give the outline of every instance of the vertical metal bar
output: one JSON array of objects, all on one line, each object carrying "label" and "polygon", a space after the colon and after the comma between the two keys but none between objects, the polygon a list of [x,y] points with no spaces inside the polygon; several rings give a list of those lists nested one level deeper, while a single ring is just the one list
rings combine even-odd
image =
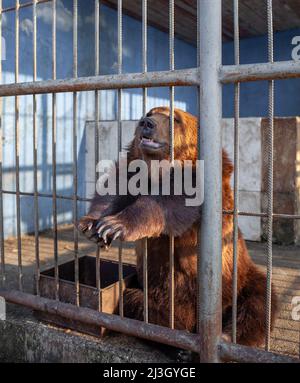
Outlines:
[{"label": "vertical metal bar", "polygon": [[[169,322],[170,328],[174,328],[174,293],[175,289],[174,272],[174,237],[170,235],[169,242]],[[169,0],[169,68],[171,71],[175,69],[174,50],[174,0]],[[170,162],[174,165],[174,88],[173,86],[169,88],[170,96],[170,145]]]},{"label": "vertical metal bar", "polygon": [[[40,295],[39,287],[40,273],[40,268],[39,245],[39,216],[38,193],[38,189],[37,166],[37,146],[38,142],[37,131],[37,106],[36,95],[33,95],[33,155],[34,177],[34,222],[35,244],[36,274],[36,291],[37,295]],[[37,8],[37,0],[33,0],[33,81],[37,81]]]},{"label": "vertical metal bar", "polygon": [[[174,21],[175,23],[174,16],[174,0],[169,0],[169,68],[172,72],[175,68],[175,64],[174,45]],[[171,162],[174,162],[174,86],[170,87],[170,158]]]},{"label": "vertical metal bar", "polygon": [[[147,5],[148,0],[141,0],[143,1],[142,8],[142,59],[143,73],[146,73],[148,64],[147,61],[147,32]],[[147,112],[147,88],[143,88],[143,115],[145,116]]]},{"label": "vertical metal bar", "polygon": [[[6,279],[5,260],[4,236],[3,223],[3,183],[2,179],[3,175],[3,168],[2,170],[3,164],[3,118],[2,114],[3,104],[3,100],[1,96],[0,101],[0,241],[1,263],[1,285],[4,289]],[[0,0],[0,83],[2,83],[2,0]]]},{"label": "vertical metal bar", "polygon": [[198,0],[200,8],[200,117],[200,148],[201,146],[200,157],[204,161],[205,171],[204,194],[204,202],[202,206],[200,251],[201,251],[199,276],[200,280],[199,287],[199,321],[200,343],[200,362],[218,362],[218,344],[221,335],[222,317],[222,243],[221,235],[222,231],[222,151],[221,128],[222,106],[221,84],[219,80],[219,72],[221,64],[222,48],[222,5],[221,0]]},{"label": "vertical metal bar", "polygon": [[[123,40],[122,42],[123,37],[122,14],[122,0],[118,0],[118,73],[121,74],[122,72],[122,48]],[[122,252],[122,243],[120,243],[119,248],[119,255],[118,259],[119,263],[119,315],[123,318],[123,275]],[[118,152],[121,153],[122,147],[122,90],[118,88],[118,113],[117,111],[118,117]]]},{"label": "vertical metal bar", "polygon": [[[74,251],[75,279],[76,301],[76,305],[79,306],[80,304],[79,279],[79,269],[78,246],[78,230],[76,229],[76,225],[78,218],[78,209],[77,200],[78,196],[77,157],[77,94],[75,91],[73,94],[73,208],[74,240]],[[78,0],[73,0],[73,77],[76,78],[78,77]]]},{"label": "vertical metal bar", "polygon": [[[100,73],[100,60],[99,56],[100,40],[100,24],[99,13],[100,11],[99,0],[95,0],[95,74],[97,77]],[[95,170],[99,161],[99,91],[96,90],[95,93]],[[98,294],[98,311],[102,311],[101,286],[100,269],[101,257],[100,250],[100,246],[97,245],[96,252],[96,286]],[[97,179],[97,172],[95,172],[95,186]]]},{"label": "vertical metal bar", "polygon": [[[200,328],[199,330],[199,326],[200,320],[199,322],[200,302],[199,296],[200,282],[200,261],[201,257],[200,246],[200,235],[202,231],[198,230],[197,237],[197,244],[198,248],[197,255],[197,298],[196,305],[197,327],[197,333],[199,334]],[[197,67],[200,68],[200,3],[201,2],[197,1]],[[198,108],[197,112],[198,120],[198,125],[199,127],[200,121],[200,83],[197,89],[197,102]],[[197,159],[200,160],[200,129],[198,128],[197,133]]]},{"label": "vertical metal bar", "polygon": [[[53,230],[54,261],[55,277],[55,296],[58,301],[59,299],[59,279],[58,256],[58,248],[57,225],[57,198],[56,175],[56,116],[56,95],[54,92],[52,95],[52,190],[52,196]],[[56,0],[53,0],[52,5],[52,75],[53,79],[56,79]]]},{"label": "vertical metal bar", "polygon": [[[240,84],[236,83],[234,86],[234,200],[233,223],[233,267],[232,290],[232,342],[236,343],[237,335],[237,295],[238,273],[238,226],[239,192],[239,119],[240,109],[239,111],[240,103]],[[233,0],[234,14],[234,47],[235,65],[239,65],[240,61],[239,31],[239,0]]]},{"label": "vertical metal bar", "polygon": [[[269,122],[268,129],[268,151],[267,194],[268,203],[267,210],[267,275],[266,298],[266,334],[265,349],[269,352],[270,346],[271,314],[272,278],[272,247],[273,225],[273,164],[274,150],[273,146],[274,136],[273,138],[274,130],[274,79],[268,82],[269,93],[268,110],[268,118]],[[273,26],[273,0],[267,0],[267,9],[268,31],[268,59],[270,63],[274,62]]]},{"label": "vertical metal bar", "polygon": [[[19,135],[20,131],[19,120],[19,98],[17,95],[15,98],[15,156],[16,178],[16,201],[17,235],[18,259],[18,270],[19,288],[21,292],[23,289],[23,277],[22,256],[21,233],[21,225],[20,202],[20,183],[19,160]],[[16,0],[15,23],[15,83],[19,83],[19,6],[20,8],[19,0]]]},{"label": "vertical metal bar", "polygon": [[[147,238],[144,239],[143,264],[143,280],[144,302],[144,320],[147,324],[149,320],[148,299],[148,242]],[[147,73],[147,0],[143,0],[142,7],[142,57],[143,73]],[[147,112],[147,89],[143,87],[143,115],[145,116]]]}]

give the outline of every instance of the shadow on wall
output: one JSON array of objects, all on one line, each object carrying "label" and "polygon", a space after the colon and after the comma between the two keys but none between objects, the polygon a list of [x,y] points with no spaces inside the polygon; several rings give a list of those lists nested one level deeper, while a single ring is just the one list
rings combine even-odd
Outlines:
[{"label": "shadow on wall", "polygon": [[[39,197],[39,225],[41,230],[51,227],[53,223],[53,206],[51,196],[53,192],[53,169],[52,165],[53,159],[52,153],[53,145],[52,95],[47,95],[36,95],[37,104],[36,125],[37,135],[36,139],[37,147],[37,188],[39,193],[48,195],[48,197]],[[57,194],[71,197],[74,189],[73,172],[73,134],[74,128],[72,102],[72,96],[68,94],[57,94],[56,99],[56,109],[57,113],[55,134],[56,138],[56,174]],[[33,121],[33,96],[20,96],[19,101],[19,177],[20,191],[24,193],[34,193],[34,164]],[[3,98],[3,118],[3,190],[11,192],[16,191],[15,116],[15,100],[11,97]],[[85,167],[83,155],[84,151],[85,141],[83,134],[86,116],[93,115],[92,108],[88,106],[89,97],[88,93],[80,93],[78,97],[78,114],[75,127],[78,134],[77,152],[78,166],[78,185],[80,185]],[[6,237],[16,235],[16,222],[17,212],[15,195],[5,193],[3,198],[4,202],[4,233]],[[34,228],[34,200],[32,196],[20,196],[21,213],[21,227],[22,233],[32,232]],[[57,199],[57,215],[59,224],[72,222],[72,201],[64,199]]]},{"label": "shadow on wall", "polygon": [[[71,92],[56,95],[56,152],[57,174],[57,194],[70,196],[73,192],[73,97]],[[51,195],[53,188],[52,150],[52,95],[37,95],[37,150],[38,192]],[[34,189],[33,148],[33,96],[20,96],[19,101],[19,142],[20,188],[21,192],[32,193]],[[78,76],[89,76],[95,74],[94,59],[94,0],[79,2],[78,17]],[[72,0],[57,0],[57,78],[72,78],[72,19],[73,15]],[[7,191],[16,191],[15,130],[15,102],[13,97],[4,97],[3,102],[3,113],[2,120],[4,145],[3,150],[3,188]],[[52,77],[52,3],[45,3],[37,5],[37,80],[44,80]],[[116,73],[117,45],[117,16],[116,11],[101,5],[100,10],[100,43],[101,57],[100,70],[101,74]],[[76,122],[79,196],[85,197],[83,184],[85,179],[85,130],[86,122],[95,119],[94,102],[94,92],[78,92],[78,110]],[[33,51],[32,40],[33,36],[32,7],[20,8],[20,39],[19,82],[33,81],[32,59]],[[142,36],[141,23],[125,15],[123,20],[124,28],[124,72],[139,72],[142,67],[142,38],[132,39],[132,35]],[[6,12],[3,18],[3,36],[6,42],[6,59],[3,63],[3,83],[15,83],[14,66],[15,62],[15,12]],[[149,58],[149,70],[159,70],[168,69],[168,35],[149,26],[148,54]],[[123,119],[138,119],[142,113],[142,93],[140,89],[123,90]],[[4,194],[4,220],[5,236],[16,236],[16,197],[11,194]],[[101,120],[116,120],[116,91],[101,91],[99,99],[99,111]],[[194,47],[176,39],[176,68],[194,67],[196,60],[196,52]],[[22,233],[34,231],[34,199],[29,196],[21,196],[21,225]],[[52,211],[53,207],[51,198],[39,197],[40,230],[47,228],[53,224]],[[195,89],[180,88],[176,89],[176,106],[188,110],[194,105]],[[148,108],[168,104],[169,94],[168,89],[149,89]],[[64,200],[57,200],[58,224],[72,222],[72,201]],[[79,214],[83,213],[86,207],[86,203],[78,203]],[[14,6],[14,0],[7,0],[5,6]]]}]

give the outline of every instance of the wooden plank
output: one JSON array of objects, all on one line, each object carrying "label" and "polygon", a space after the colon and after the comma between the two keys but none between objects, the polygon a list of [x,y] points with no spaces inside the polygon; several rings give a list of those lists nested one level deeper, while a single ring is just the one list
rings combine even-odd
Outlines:
[{"label": "wooden plank", "polygon": [[299,0],[295,1],[291,0],[273,0],[273,6],[274,26],[274,30],[277,31],[291,29],[296,28],[300,26],[300,4]]},{"label": "wooden plank", "polygon": [[[264,1],[258,0],[240,0],[240,37],[242,38],[266,34],[267,31],[266,6]],[[197,40],[197,4],[196,0],[175,0],[175,36],[187,42],[195,45]],[[293,28],[300,27],[300,7],[299,0],[273,0],[274,20],[274,24],[275,30],[285,30]],[[148,2],[148,20],[149,25],[168,33],[168,20],[169,14],[168,1],[152,0]],[[233,13],[232,0],[223,0],[223,37],[224,41],[233,40]],[[142,0],[123,0],[123,7],[124,13],[141,21],[142,9],[141,11]],[[117,0],[104,0],[101,2],[113,8],[117,9]]]}]

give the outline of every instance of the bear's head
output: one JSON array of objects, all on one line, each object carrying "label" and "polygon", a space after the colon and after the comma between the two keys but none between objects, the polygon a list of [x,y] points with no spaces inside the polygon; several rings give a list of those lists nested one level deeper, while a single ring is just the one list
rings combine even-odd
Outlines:
[{"label": "bear's head", "polygon": [[[158,107],[150,110],[145,117],[141,118],[137,126],[134,139],[129,149],[132,158],[138,158],[148,160],[154,159],[159,160],[165,159],[169,160],[170,156],[170,109],[166,107]],[[191,160],[195,161],[197,158],[197,119],[190,114],[178,109],[174,109],[174,158],[177,160]]]},{"label": "bear's head", "polygon": [[[170,159],[170,108],[166,107],[157,107],[150,110],[145,117],[141,118],[136,128],[135,136],[132,142],[129,146],[129,160],[139,159],[143,159],[147,161],[153,159],[159,160]],[[194,116],[180,109],[174,109],[174,158],[181,161],[188,160],[196,161],[198,157],[198,119]],[[223,181],[229,182],[233,169],[232,164],[225,150],[222,151],[223,168]]]}]

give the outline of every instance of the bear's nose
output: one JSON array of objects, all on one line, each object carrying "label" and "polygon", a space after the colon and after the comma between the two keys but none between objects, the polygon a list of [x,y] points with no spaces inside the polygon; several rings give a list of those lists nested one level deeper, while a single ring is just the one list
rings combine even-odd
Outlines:
[{"label": "bear's nose", "polygon": [[141,121],[141,125],[143,126],[143,131],[142,129],[143,136],[147,137],[151,137],[151,136],[153,133],[154,127],[155,129],[156,124],[151,118],[147,117]]},{"label": "bear's nose", "polygon": [[153,129],[156,125],[155,121],[152,119],[148,117],[146,117],[141,120],[141,125],[142,125],[146,128]]}]

